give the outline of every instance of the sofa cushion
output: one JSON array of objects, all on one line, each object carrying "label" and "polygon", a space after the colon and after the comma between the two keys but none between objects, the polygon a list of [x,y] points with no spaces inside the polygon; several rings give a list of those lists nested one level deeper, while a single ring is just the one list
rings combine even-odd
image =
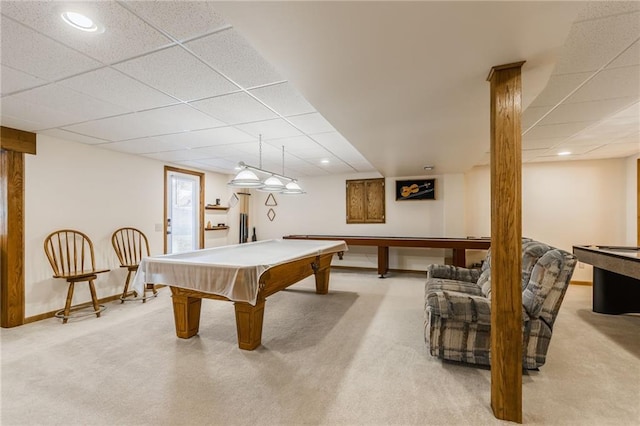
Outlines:
[{"label": "sofa cushion", "polygon": [[471,295],[480,296],[483,295],[480,288],[475,282],[459,281],[451,279],[431,278],[427,280],[425,287],[425,294],[437,291],[452,291]]}]

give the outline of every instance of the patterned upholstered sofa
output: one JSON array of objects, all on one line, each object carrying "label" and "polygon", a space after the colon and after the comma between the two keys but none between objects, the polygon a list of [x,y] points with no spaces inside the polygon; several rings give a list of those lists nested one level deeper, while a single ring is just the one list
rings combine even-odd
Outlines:
[{"label": "patterned upholstered sofa", "polygon": [[[431,355],[450,360],[474,364],[490,365],[491,299],[491,256],[489,251],[481,269],[469,269],[447,265],[432,265],[428,267],[425,291],[425,340],[429,347]],[[576,264],[576,257],[567,252],[530,239],[523,239],[522,248],[523,360],[523,368],[535,369],[544,364],[555,320]]]}]

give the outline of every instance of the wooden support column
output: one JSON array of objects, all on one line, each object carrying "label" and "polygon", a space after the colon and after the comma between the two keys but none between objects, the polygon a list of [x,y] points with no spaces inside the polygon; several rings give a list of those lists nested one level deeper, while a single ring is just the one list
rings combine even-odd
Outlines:
[{"label": "wooden support column", "polygon": [[521,68],[524,62],[519,62],[493,67],[488,77],[491,85],[491,237],[491,287],[491,405],[495,416],[500,419],[522,423],[522,314],[521,271],[522,258],[521,247],[521,111]]},{"label": "wooden support column", "polygon": [[0,284],[0,326],[5,328],[18,326],[24,323],[25,298],[24,292],[24,153],[36,154],[36,134],[5,127],[0,127]]}]

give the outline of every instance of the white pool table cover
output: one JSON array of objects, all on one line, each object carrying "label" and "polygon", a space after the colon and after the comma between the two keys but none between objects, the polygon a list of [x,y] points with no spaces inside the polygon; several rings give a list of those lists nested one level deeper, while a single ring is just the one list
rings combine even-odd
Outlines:
[{"label": "white pool table cover", "polygon": [[[132,285],[140,298],[144,293],[144,285],[148,283],[169,285],[223,296],[233,301],[246,302],[254,305],[257,299],[259,280],[262,273],[274,266],[309,256],[348,251],[345,241],[299,240],[289,240],[275,239],[206,249],[176,254],[162,255],[145,258],[141,261]],[[243,279],[237,280],[241,273]]]}]

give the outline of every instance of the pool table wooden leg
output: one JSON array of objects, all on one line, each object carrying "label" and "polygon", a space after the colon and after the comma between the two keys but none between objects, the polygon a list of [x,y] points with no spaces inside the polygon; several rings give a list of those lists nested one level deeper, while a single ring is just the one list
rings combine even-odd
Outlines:
[{"label": "pool table wooden leg", "polygon": [[197,334],[199,330],[199,326],[202,298],[190,297],[180,293],[179,289],[171,287],[176,334],[180,338],[190,338]]},{"label": "pool table wooden leg", "polygon": [[253,350],[261,345],[261,340],[264,311],[265,299],[257,301],[255,307],[245,302],[234,302],[237,330],[238,344],[240,349],[249,350]]}]

